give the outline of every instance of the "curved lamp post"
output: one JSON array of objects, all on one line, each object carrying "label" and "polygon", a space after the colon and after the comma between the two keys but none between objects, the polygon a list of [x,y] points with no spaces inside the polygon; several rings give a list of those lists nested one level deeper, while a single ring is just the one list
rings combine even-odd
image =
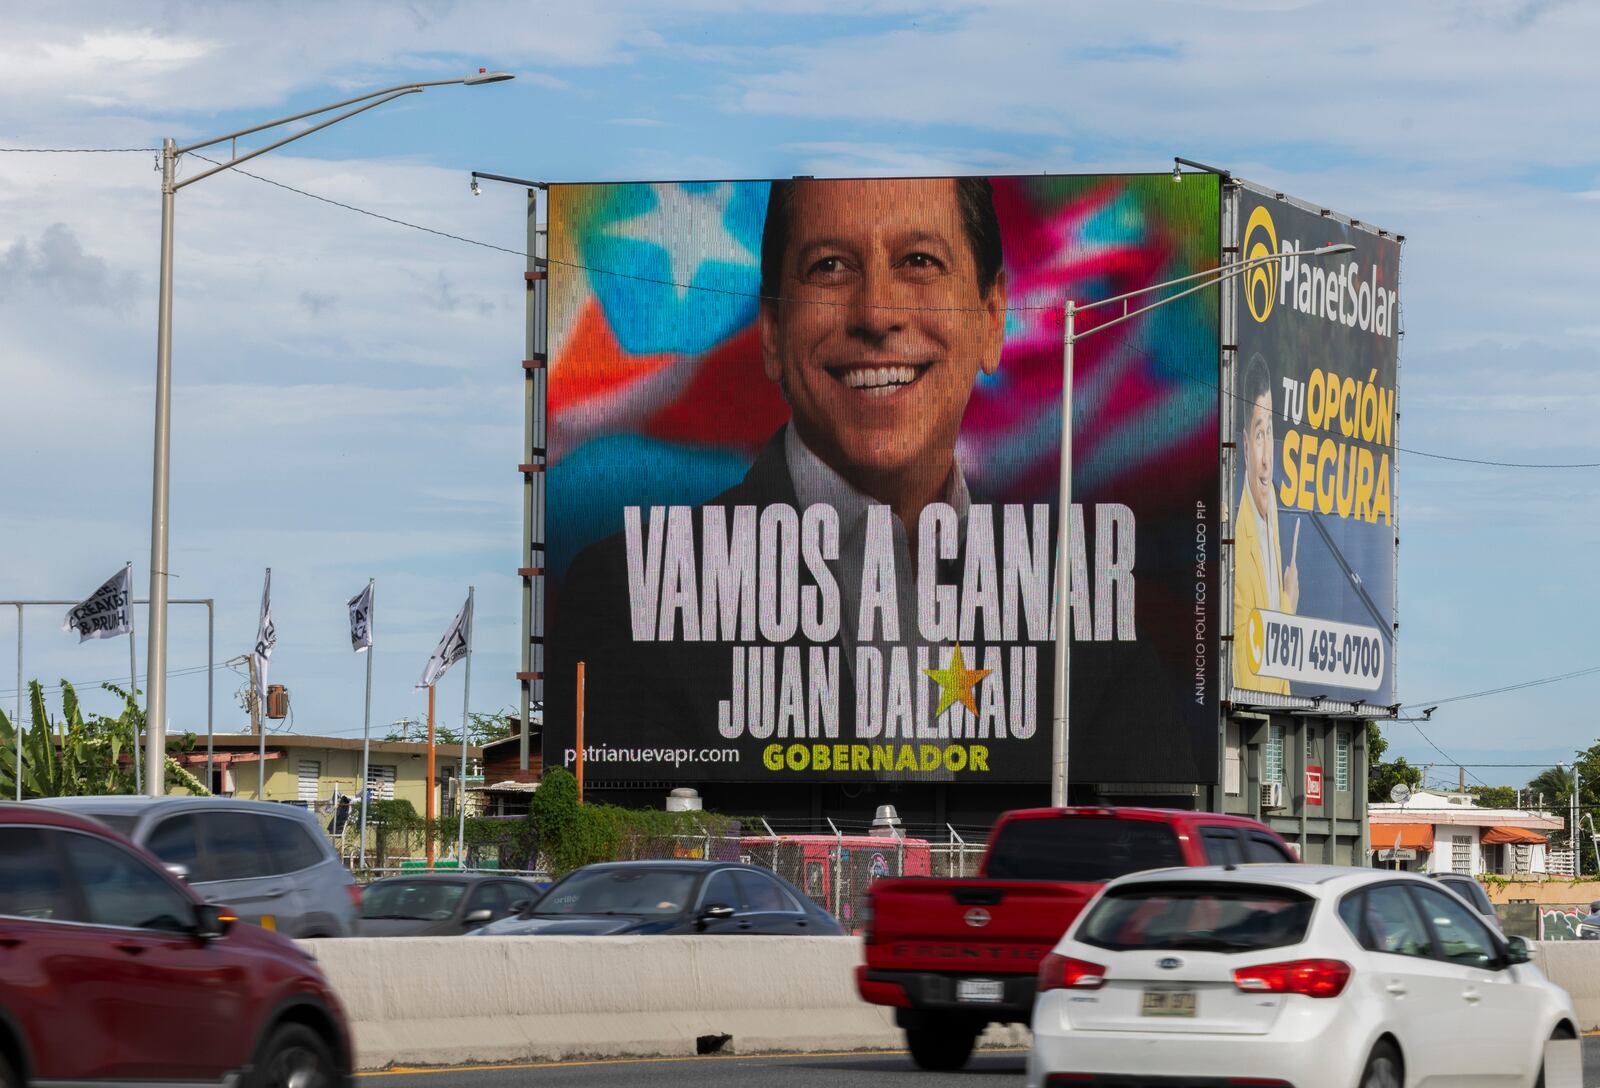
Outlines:
[{"label": "curved lamp post", "polygon": [[[487,84],[513,79],[511,73],[480,71],[464,78],[407,83],[364,94],[180,147],[169,137],[162,146],[162,209],[150,568],[146,714],[147,738],[145,756],[147,795],[160,796],[163,791],[166,721],[166,698],[170,449],[172,262],[175,195],[178,190],[375,107],[433,86]],[[180,181],[176,180],[178,158],[187,153],[346,107],[352,108],[262,147],[240,154],[235,152],[229,160]]]}]

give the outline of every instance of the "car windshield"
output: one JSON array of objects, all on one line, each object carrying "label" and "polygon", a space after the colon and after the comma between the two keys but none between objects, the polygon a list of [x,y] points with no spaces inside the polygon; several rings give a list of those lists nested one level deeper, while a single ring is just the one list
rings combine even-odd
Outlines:
[{"label": "car windshield", "polygon": [[1096,883],[1148,869],[1182,866],[1185,862],[1173,827],[1158,821],[1083,816],[1014,820],[1001,826],[991,847],[985,871],[989,879]]},{"label": "car windshield", "polygon": [[696,880],[696,874],[680,870],[648,869],[600,869],[576,872],[557,884],[539,900],[532,913],[538,915],[608,914],[665,915],[680,913],[687,905]]},{"label": "car windshield", "polygon": [[432,880],[419,880],[413,881],[401,879],[374,883],[364,890],[362,900],[362,918],[369,919],[441,920],[451,916],[467,888],[463,883]]},{"label": "car windshield", "polygon": [[1142,883],[1110,891],[1093,906],[1076,935],[1077,941],[1111,950],[1158,949],[1234,952],[1263,950],[1297,944],[1303,941],[1315,902],[1297,891],[1259,886],[1185,883],[1181,884]]}]

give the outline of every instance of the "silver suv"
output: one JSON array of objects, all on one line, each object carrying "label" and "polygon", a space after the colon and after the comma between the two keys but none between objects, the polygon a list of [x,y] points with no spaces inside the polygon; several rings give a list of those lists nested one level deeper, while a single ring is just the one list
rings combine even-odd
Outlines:
[{"label": "silver suv", "polygon": [[33,802],[91,817],[147,849],[192,885],[207,901],[233,907],[241,918],[277,930],[292,938],[348,936],[355,934],[360,906],[360,891],[310,811],[289,805],[222,798],[117,796],[53,798]]}]

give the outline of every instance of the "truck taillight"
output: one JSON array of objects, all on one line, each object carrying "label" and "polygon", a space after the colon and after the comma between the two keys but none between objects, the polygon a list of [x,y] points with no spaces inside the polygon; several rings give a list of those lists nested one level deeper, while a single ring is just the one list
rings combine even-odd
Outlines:
[{"label": "truck taillight", "polygon": [[1105,967],[1089,962],[1052,953],[1044,958],[1039,969],[1037,988],[1039,992],[1056,989],[1099,989],[1104,983]]},{"label": "truck taillight", "polygon": [[1351,975],[1351,966],[1343,961],[1328,959],[1303,959],[1236,969],[1233,973],[1235,985],[1240,990],[1255,993],[1297,994],[1315,998],[1336,998],[1344,989]]},{"label": "truck taillight", "polygon": [[359,912],[362,906],[362,888],[358,885],[353,883],[346,886],[347,892],[355,908]]}]

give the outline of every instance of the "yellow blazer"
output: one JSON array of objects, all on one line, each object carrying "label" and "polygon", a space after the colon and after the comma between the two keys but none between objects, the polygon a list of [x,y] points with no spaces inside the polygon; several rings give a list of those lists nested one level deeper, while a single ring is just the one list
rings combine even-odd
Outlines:
[{"label": "yellow blazer", "polygon": [[[1276,503],[1272,507],[1269,517],[1270,542],[1263,542],[1260,538],[1253,502],[1245,484],[1234,511],[1234,613],[1232,655],[1233,687],[1240,689],[1288,695],[1291,684],[1283,679],[1258,676],[1251,667],[1249,619],[1255,609],[1268,607],[1266,562],[1277,562],[1281,582],[1282,567]],[[1279,611],[1292,611],[1281,606],[1281,592]]]}]

